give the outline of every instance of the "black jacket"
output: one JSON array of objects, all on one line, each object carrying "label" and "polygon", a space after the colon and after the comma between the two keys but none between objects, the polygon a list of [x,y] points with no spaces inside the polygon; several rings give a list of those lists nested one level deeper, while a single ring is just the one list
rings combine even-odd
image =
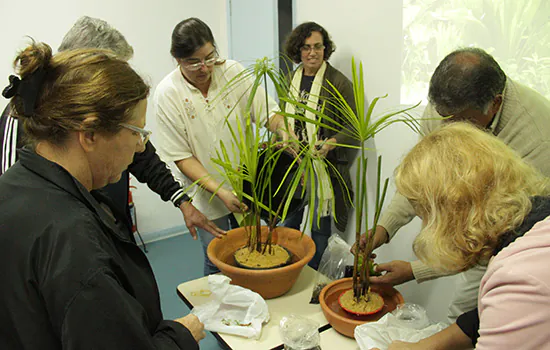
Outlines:
[{"label": "black jacket", "polygon": [[[159,157],[156,153],[156,149],[151,142],[147,142],[145,151],[141,153],[136,153],[133,163],[129,166],[128,170],[122,173],[121,180],[114,184],[109,185],[104,188],[105,193],[111,198],[116,209],[125,215],[123,221],[128,232],[132,232],[132,224],[128,205],[129,173],[136,177],[137,180],[143,183],[147,183],[148,187],[161,196],[162,200],[166,201],[179,199],[188,200],[188,197],[184,194],[180,183],[176,181],[167,166]],[[22,123],[10,116],[9,104],[4,110],[0,119],[0,161],[0,175],[13,165],[18,158],[15,149],[20,149],[25,143]]]},{"label": "black jacket", "polygon": [[188,330],[179,323],[162,319],[158,289],[152,270],[144,253],[115,224],[115,220],[98,203],[108,200],[99,191],[90,193],[64,169],[24,148],[20,153],[20,160],[0,178],[0,279],[2,283],[0,290],[0,349],[198,349],[198,345]]},{"label": "black jacket", "polygon": [[188,196],[184,194],[181,184],[175,180],[171,172],[163,161],[159,157],[153,144],[149,141],[146,145],[144,152],[135,154],[134,159],[128,168],[128,170],[123,172],[121,178],[117,183],[106,186],[103,190],[112,200],[116,208],[121,212],[125,213],[125,222],[130,233],[132,225],[128,204],[129,176],[131,173],[140,183],[146,183],[150,189],[161,196],[162,200],[166,201],[178,199],[183,197],[184,200],[189,200]]}]

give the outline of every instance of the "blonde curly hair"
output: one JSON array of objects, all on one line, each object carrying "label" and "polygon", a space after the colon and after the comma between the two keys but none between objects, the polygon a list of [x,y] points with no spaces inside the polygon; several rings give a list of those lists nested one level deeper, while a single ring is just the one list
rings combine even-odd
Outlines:
[{"label": "blonde curly hair", "polygon": [[397,190],[409,200],[423,221],[423,226],[413,245],[414,252],[423,262],[436,269],[449,272],[463,271],[479,263],[487,262],[491,256],[500,236],[506,232],[519,226],[532,208],[531,197],[538,195],[550,195],[550,182],[541,173],[521,159],[519,155],[497,138],[469,123],[455,122],[444,126],[423,138],[408,154],[395,172]]}]

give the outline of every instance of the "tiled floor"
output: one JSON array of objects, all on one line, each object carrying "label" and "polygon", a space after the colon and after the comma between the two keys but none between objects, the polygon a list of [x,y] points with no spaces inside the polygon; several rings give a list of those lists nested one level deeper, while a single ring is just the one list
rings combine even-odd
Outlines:
[{"label": "tiled floor", "polygon": [[[161,305],[165,319],[173,319],[181,317],[188,314],[190,310],[177,295],[176,290],[177,285],[183,282],[201,277],[203,276],[203,256],[200,242],[193,240],[190,234],[185,234],[147,244],[148,251],[147,255],[152,266],[159,286],[161,301]],[[222,349],[210,332],[207,332],[207,337],[200,342],[200,350],[217,350]]]}]

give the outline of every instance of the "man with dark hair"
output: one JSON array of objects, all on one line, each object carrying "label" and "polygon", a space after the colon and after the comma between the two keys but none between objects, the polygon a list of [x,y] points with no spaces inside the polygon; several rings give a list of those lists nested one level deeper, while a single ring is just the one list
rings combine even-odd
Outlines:
[{"label": "man with dark hair", "polygon": [[[429,96],[429,103],[423,115],[422,128],[423,135],[430,133],[443,123],[461,120],[467,120],[492,133],[513,149],[525,160],[537,168],[546,176],[550,176],[550,101],[535,91],[507,77],[492,56],[478,48],[465,48],[454,51],[444,58],[436,69],[430,81]],[[397,192],[381,218],[375,231],[374,246],[376,248],[387,242],[394,236],[398,229],[410,222],[417,215],[409,202]],[[395,285],[416,279],[418,283],[443,276],[419,261],[408,262],[402,261],[394,261],[379,265],[379,272],[386,271],[384,276],[371,278],[374,283],[389,283]],[[449,318],[453,323],[457,316],[476,307],[478,286],[486,267],[480,266],[461,273],[449,313]],[[450,117],[443,120],[439,117]]]},{"label": "man with dark hair", "polygon": [[[118,225],[127,231],[133,240],[132,221],[128,204],[129,182],[129,173],[135,176],[138,181],[145,183],[165,201],[169,200],[182,211],[186,225],[195,240],[197,236],[196,228],[200,227],[212,234],[218,236],[225,233],[209,220],[191,204],[189,197],[185,194],[181,184],[176,180],[167,166],[158,156],[154,147],[150,141],[146,143],[145,151],[136,154],[133,162],[122,175],[121,180],[102,189],[111,198],[113,210],[118,210],[126,220]],[[106,22],[100,19],[83,16],[77,20],[71,29],[66,33],[60,46],[59,51],[71,50],[85,48],[98,48],[112,50],[120,59],[129,60],[133,55],[133,49],[121,33]],[[24,146],[25,142],[22,122],[10,116],[10,105],[5,108],[0,119],[0,176],[18,160],[16,150]]]}]

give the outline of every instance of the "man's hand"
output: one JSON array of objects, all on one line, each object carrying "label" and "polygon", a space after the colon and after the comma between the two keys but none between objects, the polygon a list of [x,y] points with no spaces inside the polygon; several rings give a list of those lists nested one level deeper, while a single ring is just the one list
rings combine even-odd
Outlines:
[{"label": "man's hand", "polygon": [[401,284],[409,281],[414,279],[414,276],[410,262],[395,260],[387,263],[377,264],[376,271],[381,273],[386,272],[380,276],[371,276],[369,280],[371,283],[378,284],[389,284],[393,286]]},{"label": "man's hand", "polygon": [[[373,246],[372,251],[379,247],[383,244],[387,242],[389,237],[387,230],[383,226],[377,225],[374,236],[373,241]],[[364,251],[366,249],[367,237],[364,233],[361,237],[359,247],[360,251]],[[356,246],[355,243],[351,249],[352,254],[355,254]],[[370,236],[373,230],[369,230],[368,233]]]},{"label": "man's hand", "polygon": [[221,199],[224,204],[231,212],[236,213],[243,213],[248,211],[248,207],[238,199],[236,195],[233,192],[223,188],[220,188],[217,193],[217,196]]},{"label": "man's hand", "polygon": [[205,338],[206,334],[204,330],[204,325],[194,314],[190,314],[186,316],[175,320],[177,322],[181,324],[189,330],[194,338],[197,342],[197,343],[201,340]]},{"label": "man's hand", "polygon": [[184,216],[184,220],[188,229],[194,240],[196,240],[197,236],[196,227],[203,229],[218,238],[220,238],[227,233],[218,227],[203,214],[197,209],[188,201],[184,201],[179,207]]}]

